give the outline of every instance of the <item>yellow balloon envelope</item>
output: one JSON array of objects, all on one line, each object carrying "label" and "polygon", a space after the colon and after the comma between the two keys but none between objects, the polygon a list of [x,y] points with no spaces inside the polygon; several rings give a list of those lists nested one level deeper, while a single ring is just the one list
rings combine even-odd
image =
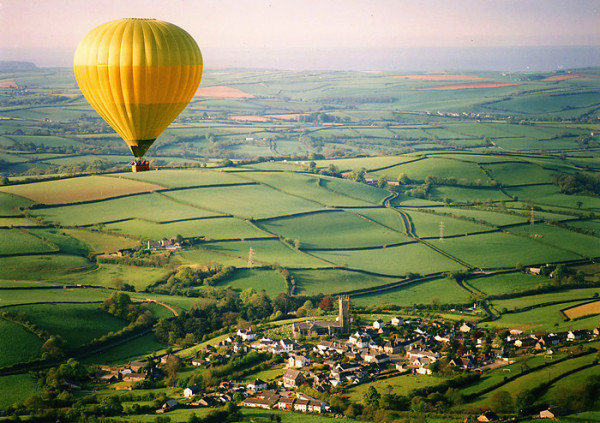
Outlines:
[{"label": "yellow balloon envelope", "polygon": [[143,156],[154,141],[183,110],[194,95],[200,83],[203,69],[201,53],[195,41],[187,32],[175,25],[155,19],[121,19],[103,24],[90,31],[79,44],[74,57],[74,71],[77,82],[85,98],[100,115],[123,139],[130,147],[133,154],[137,157]]}]

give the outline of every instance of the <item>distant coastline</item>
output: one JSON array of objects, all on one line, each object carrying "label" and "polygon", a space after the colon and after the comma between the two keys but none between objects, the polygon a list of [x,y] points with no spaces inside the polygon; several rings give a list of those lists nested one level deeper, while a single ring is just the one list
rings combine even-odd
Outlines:
[{"label": "distant coastline", "polygon": [[[475,47],[393,47],[370,48],[364,47],[318,48],[268,48],[252,47],[241,49],[212,49],[202,45],[205,68],[242,68],[304,70],[350,70],[419,71],[467,70],[517,72],[540,71],[554,71],[586,67],[600,66],[600,46]],[[0,60],[16,60],[32,62],[41,67],[70,67],[72,63],[73,51],[69,49],[44,49],[28,48],[24,49],[0,48]]]}]

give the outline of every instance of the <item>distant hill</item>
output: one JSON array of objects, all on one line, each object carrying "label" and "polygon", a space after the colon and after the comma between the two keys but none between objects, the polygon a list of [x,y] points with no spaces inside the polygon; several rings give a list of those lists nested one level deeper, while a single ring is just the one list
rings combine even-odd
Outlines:
[{"label": "distant hill", "polygon": [[38,69],[36,65],[30,62],[14,61],[0,61],[0,72],[14,72],[29,71]]}]

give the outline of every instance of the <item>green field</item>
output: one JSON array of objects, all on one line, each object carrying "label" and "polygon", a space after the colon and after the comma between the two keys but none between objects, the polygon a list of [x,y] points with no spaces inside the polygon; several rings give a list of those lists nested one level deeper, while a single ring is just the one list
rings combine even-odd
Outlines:
[{"label": "green field", "polygon": [[206,218],[186,220],[180,222],[166,223],[158,223],[140,219],[135,219],[122,222],[107,224],[106,228],[116,233],[127,234],[132,234],[143,238],[147,238],[157,240],[164,238],[169,238],[180,234],[185,237],[204,237],[207,239],[229,239],[262,238],[271,237],[273,236],[257,229],[249,223],[243,220],[230,217],[225,218]]},{"label": "green field", "polygon": [[158,350],[161,350],[167,346],[158,342],[153,334],[148,334],[114,347],[102,352],[85,358],[81,362],[88,364],[125,364],[131,361],[142,361],[147,356]]},{"label": "green field", "polygon": [[513,267],[518,263],[528,265],[558,261],[571,260],[581,258],[577,254],[531,240],[527,238],[496,232],[496,233],[472,235],[441,240],[431,240],[430,242],[444,251],[465,261],[473,266],[484,268]]},{"label": "green field", "polygon": [[378,246],[409,241],[406,237],[369,221],[349,212],[330,212],[263,221],[257,222],[258,226],[270,232],[285,238],[298,239],[303,249],[310,249],[327,248],[331,249],[340,248],[354,248]]},{"label": "green field", "polygon": [[6,376],[0,376],[0,408],[5,408],[16,403],[22,403],[30,396],[36,394],[40,394],[43,392],[39,386],[35,377],[26,373],[24,374]]},{"label": "green field", "polygon": [[[257,219],[321,209],[320,205],[315,202],[298,198],[260,185],[247,185],[245,186],[235,186],[224,188],[211,187],[174,191],[164,194],[169,198],[198,207],[248,219]],[[263,206],[269,204],[268,208]],[[255,201],[260,198],[260,202]]]},{"label": "green field", "polygon": [[242,183],[246,182],[233,173],[211,170],[192,169],[186,170],[178,170],[162,169],[159,171],[136,173],[115,174],[114,176],[120,178],[124,178],[156,184],[168,188],[196,186],[222,185]]},{"label": "green field", "polygon": [[393,305],[410,306],[414,304],[430,304],[434,302],[445,304],[463,304],[472,302],[472,297],[468,291],[459,287],[455,282],[444,278],[434,279],[434,280],[416,283],[375,294],[366,295],[357,297],[352,300],[355,304],[365,307],[372,305]]},{"label": "green field", "polygon": [[538,223],[534,225],[525,225],[508,229],[512,233],[531,238],[537,237],[535,239],[542,243],[550,245],[558,245],[562,248],[573,252],[583,257],[593,257],[600,256],[600,238],[582,234],[568,230],[555,226]]},{"label": "green field", "polygon": [[314,251],[315,255],[343,267],[359,269],[390,276],[402,276],[409,272],[417,271],[423,274],[459,269],[464,267],[427,247],[419,243],[412,243],[395,247],[349,251]]},{"label": "green field", "polygon": [[142,218],[160,222],[193,218],[214,216],[220,214],[174,201],[166,196],[154,193],[127,197],[84,204],[36,209],[32,211],[32,215],[40,217],[48,221],[57,221],[66,226],[83,226],[136,218]]},{"label": "green field", "polygon": [[50,255],[34,255],[11,257],[0,257],[0,267],[2,270],[2,278],[7,279],[38,280],[55,280],[69,274],[94,268],[96,267],[86,259],[80,256],[61,254],[52,254]]},{"label": "green field", "polygon": [[547,285],[552,281],[546,277],[520,273],[511,273],[507,274],[501,274],[471,279],[467,283],[478,290],[490,295],[502,294],[530,290],[535,288],[539,285]]},{"label": "green field", "polygon": [[493,230],[491,227],[468,221],[445,216],[438,215],[430,213],[423,213],[416,211],[408,211],[407,213],[413,225],[415,234],[421,238],[436,237],[440,237],[440,226],[443,222],[443,236],[464,235],[471,233],[483,232]]},{"label": "green field", "polygon": [[350,291],[393,282],[399,279],[381,276],[363,275],[365,274],[339,269],[324,270],[294,270],[292,271],[296,284],[295,294],[313,295],[320,293],[327,294]]},{"label": "green field", "polygon": [[273,297],[282,292],[287,292],[286,280],[277,271],[262,269],[237,269],[232,278],[224,282],[218,284],[217,286],[228,286],[240,292],[250,288],[254,289],[257,291],[265,290],[270,297]]},{"label": "green field", "polygon": [[56,251],[55,247],[39,238],[19,229],[0,229],[0,238],[2,241],[0,244],[0,255],[13,255],[27,253],[33,254],[40,253],[44,253]]},{"label": "green field", "polygon": [[16,313],[24,313],[27,320],[33,323],[41,329],[45,330],[54,335],[59,335],[66,341],[69,348],[74,348],[88,343],[92,340],[121,329],[126,326],[127,322],[100,310],[98,304],[70,304],[55,303],[51,304],[44,304],[24,306],[14,306],[5,310]]},{"label": "green field", "polygon": [[[2,341],[0,344],[0,367],[10,366],[10,365],[30,360],[39,357],[41,353],[42,340],[19,324],[0,318],[0,338]],[[19,345],[18,349],[13,348],[15,345]]]}]

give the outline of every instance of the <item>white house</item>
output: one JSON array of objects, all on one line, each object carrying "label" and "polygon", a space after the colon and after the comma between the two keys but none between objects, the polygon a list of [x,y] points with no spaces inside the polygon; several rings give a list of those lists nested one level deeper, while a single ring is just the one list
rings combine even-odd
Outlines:
[{"label": "white house", "polygon": [[304,367],[310,365],[310,359],[302,355],[292,354],[289,357],[288,362],[288,366],[291,367]]},{"label": "white house", "polygon": [[247,329],[249,330],[239,330],[237,331],[237,335],[241,337],[244,341],[254,340],[255,339],[257,335],[256,334],[252,329]]},{"label": "white house", "polygon": [[381,329],[381,328],[385,327],[385,322],[383,320],[379,319],[373,322],[373,328],[377,329]]},{"label": "white house", "polygon": [[391,325],[394,326],[401,326],[404,324],[404,320],[400,317],[393,317],[391,320]]},{"label": "white house", "polygon": [[200,394],[200,389],[197,385],[193,385],[184,389],[184,397],[189,398],[194,397],[192,396],[196,395]]},{"label": "white house", "polygon": [[259,379],[255,379],[255,380],[247,384],[246,387],[248,390],[259,391],[267,389],[267,383]]}]

